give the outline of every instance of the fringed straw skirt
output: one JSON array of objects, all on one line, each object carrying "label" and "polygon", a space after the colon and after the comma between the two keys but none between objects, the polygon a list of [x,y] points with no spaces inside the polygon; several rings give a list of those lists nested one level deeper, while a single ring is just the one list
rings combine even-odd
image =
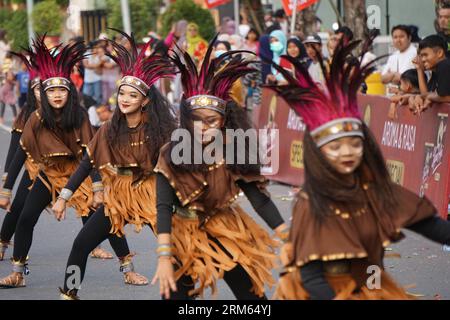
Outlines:
[{"label": "fringed straw skirt", "polygon": [[[366,284],[358,289],[356,282],[349,273],[339,274],[325,274],[326,279],[336,294],[334,300],[406,300],[413,299],[413,296],[407,294],[405,290],[396,284],[394,280],[384,271],[381,271],[380,287],[369,289]],[[293,267],[287,273],[280,277],[273,299],[286,300],[309,300],[308,292],[303,288],[299,268]]]},{"label": "fringed straw skirt", "polygon": [[153,175],[134,185],[132,175],[122,175],[110,173],[105,170],[102,174],[104,189],[104,199],[105,215],[109,217],[111,222],[112,227],[110,232],[120,236],[124,234],[124,227],[127,223],[134,224],[136,233],[142,230],[143,225],[147,224],[151,226],[152,230],[156,230],[156,176]]},{"label": "fringed straw skirt", "polygon": [[264,285],[272,286],[275,282],[270,271],[275,267],[275,249],[279,244],[242,209],[238,205],[234,205],[214,215],[200,228],[198,217],[186,217],[176,213],[173,217],[172,228],[172,240],[174,247],[174,256],[179,268],[174,272],[177,280],[183,275],[190,276],[197,287],[188,294],[192,296],[203,296],[205,288],[210,288],[213,295],[217,293],[216,282],[224,276],[224,272],[231,270],[239,264],[244,268],[253,283],[252,292],[259,296],[263,295],[265,290]]}]

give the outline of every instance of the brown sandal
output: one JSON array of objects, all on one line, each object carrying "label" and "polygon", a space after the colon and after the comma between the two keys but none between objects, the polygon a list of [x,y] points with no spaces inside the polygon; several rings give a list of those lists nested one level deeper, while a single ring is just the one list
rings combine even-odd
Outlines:
[{"label": "brown sandal", "polygon": [[130,253],[130,254],[126,256],[119,259],[120,263],[120,271],[124,274],[124,278],[125,284],[127,284],[139,286],[144,286],[149,284],[149,283],[148,279],[144,276],[134,271],[134,266],[132,262],[132,257],[136,254],[134,253]]},{"label": "brown sandal", "polygon": [[144,286],[149,284],[148,279],[144,276],[139,274],[139,273],[132,271],[131,271],[124,273],[124,275],[125,284],[126,284],[138,286]]},{"label": "brown sandal", "polygon": [[69,290],[66,292],[61,288],[59,288],[60,294],[60,299],[63,300],[80,300],[80,298],[77,294],[77,290],[73,289]]},{"label": "brown sandal", "polygon": [[2,279],[0,279],[0,288],[14,288],[25,287],[25,280],[22,273],[14,272],[8,276]]},{"label": "brown sandal", "polygon": [[91,253],[91,257],[93,258],[105,260],[106,259],[113,259],[113,255],[107,251],[99,247],[96,247]]}]

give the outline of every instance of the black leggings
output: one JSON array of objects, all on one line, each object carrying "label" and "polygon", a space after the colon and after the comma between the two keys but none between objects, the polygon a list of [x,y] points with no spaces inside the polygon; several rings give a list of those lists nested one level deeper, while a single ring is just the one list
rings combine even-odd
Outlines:
[{"label": "black leggings", "polygon": [[11,206],[10,212],[6,213],[3,222],[0,233],[0,240],[5,242],[9,242],[14,234],[18,220],[22,211],[27,197],[29,192],[29,188],[32,182],[27,171],[24,171],[23,175],[19,185],[15,196]]},{"label": "black leggings", "polygon": [[[4,116],[6,104],[2,103],[0,103],[0,117],[3,118]],[[9,105],[12,109],[12,110],[14,117],[17,117],[17,113],[16,104],[12,104],[14,105]]]},{"label": "black leggings", "polygon": [[[233,293],[237,300],[267,300],[266,296],[259,297],[255,293],[251,292],[253,285],[249,276],[242,266],[238,264],[236,267],[229,271],[224,272],[224,278],[223,278]],[[193,290],[195,286],[191,278],[186,275],[182,275],[178,280],[176,284],[177,288],[176,292],[170,290],[170,300],[191,300],[195,298],[188,295],[189,291]],[[212,240],[230,257],[231,256],[218,240],[208,235],[208,238]],[[163,296],[162,300],[166,300]]]},{"label": "black leggings", "polygon": [[[19,218],[15,232],[13,257],[15,261],[19,260],[24,261],[27,256],[32,243],[33,234],[34,228],[42,212],[52,202],[51,194],[39,177],[35,182],[26,199],[25,204]],[[109,239],[111,246],[118,257],[122,257],[129,254],[129,248],[125,237],[120,238],[116,236],[111,236]],[[96,247],[95,245],[92,249]]]},{"label": "black leggings", "polygon": [[[84,278],[88,256],[90,252],[106,239],[109,239],[111,246],[113,245],[111,240],[117,241],[121,241],[127,244],[125,238],[110,234],[111,226],[112,226],[109,217],[105,216],[104,207],[100,206],[91,216],[87,222],[82,228],[74,241],[67,264],[64,283],[64,290],[78,289],[78,285],[81,285]],[[129,253],[128,245],[115,248],[121,250],[114,251],[118,257],[126,257]],[[80,283],[75,285],[72,281],[74,275]],[[75,266],[80,273],[79,276],[74,274]]]}]

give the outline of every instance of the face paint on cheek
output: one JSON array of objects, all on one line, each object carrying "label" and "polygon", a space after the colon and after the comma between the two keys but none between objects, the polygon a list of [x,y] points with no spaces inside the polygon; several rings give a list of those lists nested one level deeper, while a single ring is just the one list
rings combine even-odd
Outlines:
[{"label": "face paint on cheek", "polygon": [[355,149],[355,157],[362,158],[364,149],[363,150],[363,146],[360,147],[356,148]]},{"label": "face paint on cheek", "polygon": [[335,150],[337,151],[328,150],[330,151],[323,151],[323,154],[329,159],[333,161],[336,161],[339,157],[339,151]]}]

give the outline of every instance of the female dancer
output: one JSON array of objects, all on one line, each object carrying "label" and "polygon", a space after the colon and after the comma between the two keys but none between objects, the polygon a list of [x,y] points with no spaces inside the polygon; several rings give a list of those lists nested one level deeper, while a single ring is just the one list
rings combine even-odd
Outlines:
[{"label": "female dancer", "polygon": [[436,216],[436,210],[428,199],[420,197],[391,181],[382,154],[370,130],[361,120],[357,102],[357,93],[365,78],[374,70],[373,63],[362,67],[360,62],[372,39],[363,47],[362,56],[357,59],[348,57],[359,41],[337,46],[326,83],[327,91],[323,92],[314,82],[302,64],[292,58],[286,57],[296,68],[295,77],[278,66],[274,66],[288,80],[288,85],[273,87],[303,119],[307,127],[304,139],[304,153],[305,181],[293,209],[293,218],[290,233],[290,242],[283,247],[281,259],[287,268],[281,277],[276,296],[281,299],[408,299],[406,292],[394,282],[383,269],[384,247],[403,238],[400,228],[410,229],[432,240],[446,244],[450,244],[450,224]]},{"label": "female dancer", "polygon": [[[77,91],[69,79],[72,68],[79,61],[83,59],[85,50],[82,42],[76,42],[65,47],[57,46],[58,54],[53,55],[44,43],[45,38],[40,38],[34,45],[36,52],[36,63],[39,67],[41,83],[41,108],[33,112],[25,125],[20,142],[22,148],[18,149],[8,169],[8,175],[1,193],[8,199],[4,205],[8,206],[12,188],[23,164],[27,158],[39,167],[39,172],[27,197],[18,221],[15,234],[13,258],[13,272],[8,276],[0,280],[0,288],[15,288],[25,286],[23,274],[27,274],[26,258],[32,243],[33,230],[41,213],[56,197],[79,162],[85,147],[93,136],[93,131],[86,113],[79,107]],[[82,187],[74,196],[70,204],[76,209],[78,216],[88,216],[92,209],[100,205],[102,198],[102,186],[98,176],[92,175],[94,182],[89,178],[85,180]],[[110,242],[122,264],[129,264],[128,246],[124,238],[110,237]],[[135,278],[136,274],[126,275],[124,279]]]},{"label": "female dancer", "polygon": [[[35,53],[29,48],[25,51],[30,58],[30,62],[24,55],[11,52],[21,58],[28,68],[30,81],[28,87],[27,100],[15,122],[13,123],[10,142],[4,169],[4,173],[2,177],[2,184],[6,181],[9,167],[17,149],[20,148],[19,143],[25,124],[32,112],[40,107],[40,86],[39,71],[35,59]],[[27,159],[25,163],[25,171],[22,176],[17,192],[10,208],[7,208],[8,212],[4,218],[0,233],[0,262],[4,259],[5,253],[15,230],[20,213],[21,213],[32,182],[36,177],[39,169],[34,163]],[[10,201],[10,193],[4,195],[0,192],[0,207],[5,208]]]},{"label": "female dancer", "polygon": [[[217,280],[224,279],[238,299],[264,299],[264,284],[272,285],[274,281],[270,271],[274,264],[274,248],[278,243],[234,202],[242,189],[258,214],[281,236],[286,226],[277,209],[265,191],[265,180],[259,173],[259,165],[249,163],[249,142],[245,146],[245,150],[239,150],[240,154],[245,154],[245,164],[236,164],[236,158],[228,165],[221,157],[212,166],[203,160],[193,164],[192,151],[199,147],[202,153],[209,145],[208,139],[196,138],[193,129],[198,125],[202,134],[210,135],[214,128],[218,139],[226,129],[251,129],[246,114],[230,97],[230,90],[235,80],[252,71],[238,54],[219,70],[220,62],[240,51],[230,51],[210,61],[214,39],[208,49],[199,73],[191,56],[187,53],[183,54],[184,62],[175,52],[173,60],[180,70],[184,92],[180,110],[181,128],[195,138],[187,145],[191,151],[183,150],[183,157],[188,156],[189,163],[179,161],[171,156],[178,154],[178,142],[171,142],[163,147],[156,167],[157,177],[157,197],[158,265],[153,284],[159,279],[161,296],[167,299],[187,299],[203,294],[205,288],[210,287],[215,294]],[[219,144],[224,150],[227,144]]]},{"label": "female dancer", "polygon": [[[26,122],[35,109],[40,109],[40,87],[39,68],[36,62],[36,55],[32,48],[26,48],[25,53],[30,57],[29,61],[25,55],[19,53],[11,52],[11,54],[18,56],[27,67],[30,73],[30,79],[26,102],[12,128],[11,139],[9,148],[5,164],[5,171],[2,177],[3,184],[6,180],[8,168],[18,148],[20,148],[20,139]],[[30,158],[26,158],[25,165],[26,171],[23,175],[21,180],[13,202],[9,209],[5,203],[9,204],[10,193],[6,193],[3,197],[0,193],[0,207],[8,209],[8,213],[4,218],[0,234],[0,262],[4,259],[5,252],[15,231],[18,220],[31,186],[38,174],[39,168]],[[91,257],[102,259],[112,259],[113,255],[99,246],[91,252]],[[82,216],[83,225],[87,220],[89,216]],[[34,41],[34,47],[38,47],[38,42]]]},{"label": "female dancer", "polygon": [[[96,211],[75,239],[67,264],[68,268],[66,273],[64,285],[60,290],[62,299],[79,299],[77,293],[79,288],[71,284],[69,266],[78,266],[81,271],[81,281],[84,277],[88,254],[96,246],[112,234],[123,235],[125,225],[130,223],[135,225],[136,231],[140,231],[145,223],[155,230],[156,220],[156,200],[154,166],[158,158],[159,150],[169,139],[176,125],[168,103],[154,86],[155,82],[164,77],[174,76],[174,69],[169,60],[155,53],[146,58],[145,53],[150,42],[139,52],[133,37],[119,31],[127,39],[131,46],[130,52],[117,42],[110,41],[115,51],[107,54],[120,66],[123,75],[118,90],[118,105],[111,121],[102,126],[87,147],[88,152],[75,173],[71,177],[53,208],[56,217],[59,221],[65,214],[66,202],[70,203],[83,180],[87,177],[94,167],[101,172],[104,188],[104,205]],[[134,270],[131,263],[123,268]]]}]

